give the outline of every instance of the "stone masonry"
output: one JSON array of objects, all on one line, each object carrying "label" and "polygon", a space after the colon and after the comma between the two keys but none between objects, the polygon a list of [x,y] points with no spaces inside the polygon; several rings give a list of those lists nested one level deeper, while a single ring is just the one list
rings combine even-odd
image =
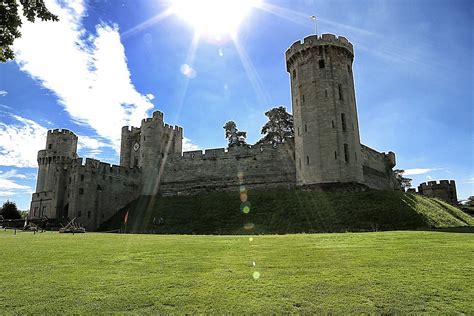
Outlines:
[{"label": "stone masonry", "polygon": [[76,218],[89,230],[94,230],[119,210],[141,195],[186,195],[217,191],[238,191],[241,185],[245,185],[249,190],[256,189],[307,187],[345,183],[357,183],[373,189],[392,190],[397,189],[392,170],[396,163],[394,152],[381,153],[361,144],[360,140],[352,66],[354,55],[353,46],[346,38],[325,33],[321,36],[310,36],[293,44],[286,52],[286,65],[289,73],[295,129],[295,138],[278,145],[260,145],[210,149],[182,153],[183,128],[164,123],[164,114],[156,110],[151,118],[143,119],[140,127],[122,127],[120,166],[115,166],[93,159],[86,159],[85,163],[77,155],[77,137],[69,130],[55,130],[47,132],[46,149],[38,153],[39,170],[36,191],[33,195],[29,217],[34,218],[45,216],[54,219]]}]

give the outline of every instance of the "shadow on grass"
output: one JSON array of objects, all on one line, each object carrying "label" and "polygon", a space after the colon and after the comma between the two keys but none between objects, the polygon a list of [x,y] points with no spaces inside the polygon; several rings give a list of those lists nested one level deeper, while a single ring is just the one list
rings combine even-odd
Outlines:
[{"label": "shadow on grass", "polygon": [[[123,227],[123,220],[128,210],[130,219],[125,231],[135,233],[186,234],[242,235],[249,234],[279,234],[341,232],[356,232],[429,229],[442,226],[461,226],[466,223],[451,213],[457,210],[445,210],[446,206],[437,204],[425,198],[417,197],[399,192],[370,190],[365,192],[310,192],[297,190],[250,191],[251,211],[244,215],[240,209],[239,193],[231,192],[210,193],[195,196],[163,197],[142,196],[120,211],[101,227],[102,232]],[[164,219],[163,223],[154,225],[155,220]],[[247,230],[243,227],[251,223],[252,229]]]}]

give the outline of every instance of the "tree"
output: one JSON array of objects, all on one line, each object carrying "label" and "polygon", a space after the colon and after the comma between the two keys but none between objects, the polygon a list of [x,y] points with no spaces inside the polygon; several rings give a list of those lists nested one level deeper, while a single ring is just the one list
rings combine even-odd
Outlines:
[{"label": "tree", "polygon": [[234,121],[228,121],[223,127],[225,131],[225,136],[229,143],[228,146],[229,147],[246,145],[246,141],[247,133],[243,131],[239,131]]},{"label": "tree", "polygon": [[3,205],[1,210],[0,211],[0,215],[5,219],[20,219],[22,218],[19,212],[15,203],[7,200]]},{"label": "tree", "polygon": [[286,139],[294,138],[294,127],[293,116],[287,112],[283,106],[279,106],[270,110],[265,113],[269,120],[262,128],[261,132],[264,136],[256,144],[264,143],[275,144],[279,144],[285,142]]},{"label": "tree", "polygon": [[[18,10],[18,0],[0,0],[0,61],[3,62],[14,59],[14,54],[11,48],[15,39],[21,37],[20,29],[22,22]],[[23,14],[29,22],[35,22],[36,17],[44,21],[59,21],[58,17],[50,12],[46,7],[43,0],[19,0],[23,10]]]},{"label": "tree", "polygon": [[405,172],[405,171],[401,169],[397,169],[393,171],[395,178],[399,185],[401,190],[405,191],[407,189],[411,187],[411,183],[412,179],[403,177],[403,175]]}]

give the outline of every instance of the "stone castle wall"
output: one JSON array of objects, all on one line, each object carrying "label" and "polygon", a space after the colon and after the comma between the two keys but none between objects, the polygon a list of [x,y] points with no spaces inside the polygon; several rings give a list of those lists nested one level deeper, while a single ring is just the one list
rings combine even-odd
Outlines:
[{"label": "stone castle wall", "polygon": [[361,151],[363,175],[364,177],[363,183],[369,187],[375,189],[392,190],[397,187],[393,174],[392,168],[395,166],[395,154],[391,152],[387,154],[379,152],[365,145],[361,145]]},{"label": "stone castle wall", "polygon": [[89,230],[96,230],[101,223],[107,220],[123,207],[138,197],[140,193],[141,171],[137,168],[132,169],[101,162],[97,160],[87,158],[84,165],[82,157],[63,161],[48,160],[45,165],[49,169],[54,169],[61,174],[56,175],[50,190],[33,193],[29,218],[38,218],[45,216],[51,219],[59,219],[65,221],[69,219],[76,218],[78,222]]},{"label": "stone castle wall", "polygon": [[200,151],[185,152],[181,155],[170,155],[165,163],[160,183],[160,192],[164,195],[173,195],[194,194],[202,192],[239,190],[239,185],[244,185],[249,189],[292,188],[295,184],[294,145],[291,141],[277,146],[267,145],[232,147],[227,151],[223,148]]},{"label": "stone castle wall", "polygon": [[440,180],[438,184],[436,181],[430,181],[426,183],[421,183],[418,187],[418,193],[425,196],[440,199],[452,205],[456,205],[458,204],[456,188],[455,181],[453,180]]}]

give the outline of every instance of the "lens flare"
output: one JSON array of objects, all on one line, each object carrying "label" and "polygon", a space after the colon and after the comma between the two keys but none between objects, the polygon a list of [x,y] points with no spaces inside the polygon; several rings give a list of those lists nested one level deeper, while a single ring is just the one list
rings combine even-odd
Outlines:
[{"label": "lens flare", "polygon": [[248,202],[242,203],[241,202],[240,210],[245,214],[249,214],[251,210],[251,206],[250,202],[246,201]]},{"label": "lens flare", "polygon": [[256,271],[252,274],[254,280],[258,280],[259,279],[261,275],[260,272]]},{"label": "lens flare", "polygon": [[250,230],[254,229],[255,226],[254,223],[247,223],[244,225],[244,229],[246,230]]}]

